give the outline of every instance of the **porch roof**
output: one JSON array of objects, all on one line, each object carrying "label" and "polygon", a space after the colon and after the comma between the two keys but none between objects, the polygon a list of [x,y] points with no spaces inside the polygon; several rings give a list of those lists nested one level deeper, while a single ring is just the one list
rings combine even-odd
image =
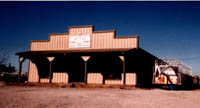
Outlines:
[{"label": "porch roof", "polygon": [[73,50],[75,49],[71,50],[57,50],[41,51],[32,51],[18,52],[14,54],[17,55],[20,57],[30,58],[34,56],[50,56],[48,57],[53,56],[62,55],[71,54],[83,56],[90,56],[100,54],[105,54],[114,55],[123,56],[129,53],[129,55],[132,55],[134,53],[139,53],[146,56],[147,58],[147,56],[153,59],[157,59],[159,62],[163,62],[162,60],[148,52],[141,48],[117,48],[113,49],[81,49]]},{"label": "porch roof", "polygon": [[75,49],[71,50],[56,50],[40,51],[32,51],[18,52],[14,54],[16,55],[20,55],[18,56],[25,57],[35,55],[42,55],[40,54],[44,55],[51,56],[62,54],[78,54],[87,55],[99,53],[109,53],[122,55],[123,53],[128,51],[131,50],[135,49],[136,48],[131,49],[133,48],[118,48],[114,49],[81,49],[73,50]]}]

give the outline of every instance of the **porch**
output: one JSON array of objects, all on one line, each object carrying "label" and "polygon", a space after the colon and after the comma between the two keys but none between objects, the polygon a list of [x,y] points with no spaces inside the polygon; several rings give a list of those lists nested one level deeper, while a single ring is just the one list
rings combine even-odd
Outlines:
[{"label": "porch", "polygon": [[[148,53],[141,49],[102,49],[104,50],[98,49],[100,50],[78,50],[56,51],[31,51],[16,53],[16,55],[19,55],[19,82],[20,82],[22,62],[26,59],[30,59],[29,65],[29,69],[28,82],[47,83],[73,83],[75,82],[88,84],[119,85],[130,85],[134,86],[141,85],[147,85],[151,84],[150,79],[152,82],[152,68],[150,62],[154,61],[155,58]],[[147,72],[144,76],[144,71],[151,71]],[[148,77],[145,75],[149,75]]]}]

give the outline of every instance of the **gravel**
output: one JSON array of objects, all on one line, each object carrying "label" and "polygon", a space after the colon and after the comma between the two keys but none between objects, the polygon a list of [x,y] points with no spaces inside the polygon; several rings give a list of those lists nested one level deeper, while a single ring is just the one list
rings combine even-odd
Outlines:
[{"label": "gravel", "polygon": [[119,89],[101,88],[56,88],[44,87],[12,86],[0,86],[0,108],[173,108],[171,107],[178,108],[200,108],[200,90],[182,91],[170,91],[157,89],[147,90],[140,89],[132,90]]}]

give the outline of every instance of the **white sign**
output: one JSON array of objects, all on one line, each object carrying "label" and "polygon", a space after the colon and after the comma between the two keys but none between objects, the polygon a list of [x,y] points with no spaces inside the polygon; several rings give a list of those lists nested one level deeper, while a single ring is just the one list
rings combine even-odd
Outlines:
[{"label": "white sign", "polygon": [[70,36],[69,39],[69,48],[89,48],[90,46],[90,35],[81,35],[79,36]]}]

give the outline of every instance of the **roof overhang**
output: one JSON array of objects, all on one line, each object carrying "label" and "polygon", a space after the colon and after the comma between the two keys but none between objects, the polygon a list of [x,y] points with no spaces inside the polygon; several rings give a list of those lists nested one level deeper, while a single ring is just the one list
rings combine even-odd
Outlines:
[{"label": "roof overhang", "polygon": [[134,50],[130,48],[123,48],[121,49],[117,48],[115,49],[81,49],[73,50],[75,49],[71,50],[56,50],[40,51],[28,51],[22,52],[18,52],[14,55],[17,55],[21,57],[27,57],[40,55],[51,56],[61,55],[65,54],[63,55],[70,54],[74,54],[87,55],[91,55],[101,53],[101,54],[104,53],[108,54],[108,53],[112,54],[123,55],[125,51],[126,52],[130,50]]},{"label": "roof overhang", "polygon": [[21,57],[29,58],[37,56],[49,56],[47,57],[53,56],[66,55],[70,54],[82,56],[89,56],[102,54],[106,54],[122,56],[127,54],[129,55],[133,55],[131,54],[138,52],[136,53],[145,54],[143,55],[148,56],[155,60],[156,59],[160,61],[161,60],[157,57],[153,55],[141,48],[117,48],[113,49],[81,49],[73,50],[75,49],[71,50],[57,50],[41,51],[31,51],[19,52],[14,55],[17,55]]}]

